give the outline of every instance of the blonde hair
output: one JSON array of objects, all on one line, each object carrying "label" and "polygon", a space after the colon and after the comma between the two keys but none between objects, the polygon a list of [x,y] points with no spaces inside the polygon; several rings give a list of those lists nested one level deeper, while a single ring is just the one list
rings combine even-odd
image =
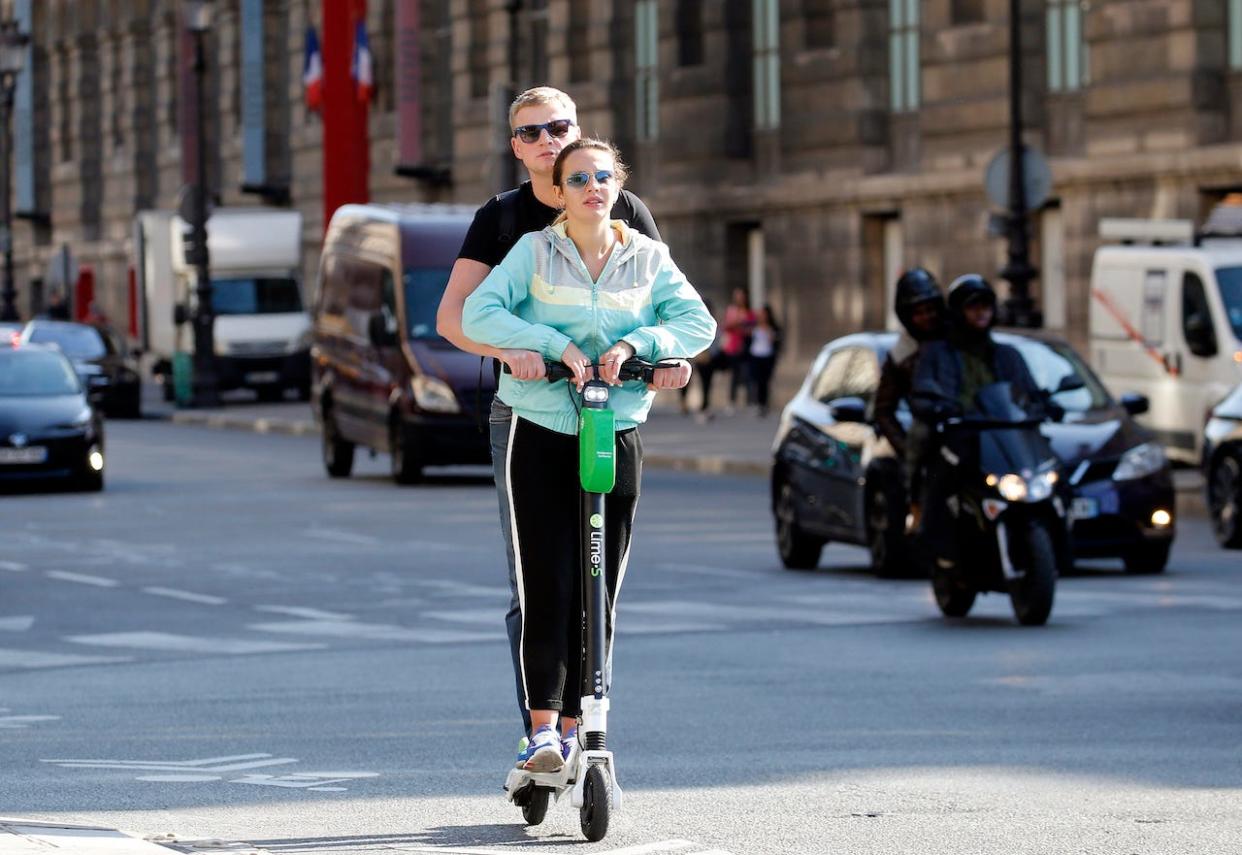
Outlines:
[{"label": "blonde hair", "polygon": [[[610,141],[594,138],[580,138],[564,147],[559,153],[554,163],[552,175],[553,184],[564,192],[562,183],[564,163],[569,155],[576,151],[583,150],[597,150],[609,154],[614,160],[613,174],[619,191],[623,187],[628,177],[628,168],[621,158],[619,151]],[[563,222],[568,218],[566,213],[563,209],[551,225],[556,225]]]},{"label": "blonde hair", "polygon": [[511,104],[509,110],[509,119],[511,130],[515,125],[517,112],[525,107],[541,105],[549,105],[560,106],[570,113],[575,122],[577,118],[576,103],[564,92],[551,86],[541,86],[526,90],[518,95]]}]

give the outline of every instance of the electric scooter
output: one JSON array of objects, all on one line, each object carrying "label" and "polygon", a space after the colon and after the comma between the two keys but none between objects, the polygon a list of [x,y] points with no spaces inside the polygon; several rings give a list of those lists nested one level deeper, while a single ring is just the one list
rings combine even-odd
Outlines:
[{"label": "electric scooter", "polygon": [[[612,813],[621,810],[622,792],[617,782],[614,756],[607,748],[608,681],[606,624],[607,614],[607,575],[605,565],[605,498],[615,485],[615,418],[609,406],[610,386],[599,379],[599,365],[591,365],[593,376],[583,387],[579,412],[579,462],[582,497],[581,509],[584,666],[582,670],[581,718],[572,750],[560,772],[538,773],[516,768],[509,771],[504,786],[508,800],[521,807],[526,824],[539,825],[544,819],[550,803],[569,792],[571,806],[579,808],[582,833],[592,843],[605,837]],[[619,379],[652,383],[655,368],[674,366],[633,359],[622,364]],[[561,363],[545,362],[548,383],[573,378],[570,369]]]}]

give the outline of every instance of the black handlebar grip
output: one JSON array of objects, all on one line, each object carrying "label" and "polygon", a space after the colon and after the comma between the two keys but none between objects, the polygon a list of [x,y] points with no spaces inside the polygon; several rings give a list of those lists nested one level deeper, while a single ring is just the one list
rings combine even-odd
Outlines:
[{"label": "black handlebar grip", "polygon": [[[674,360],[667,360],[656,363],[638,359],[631,359],[622,364],[619,374],[621,380],[638,380],[648,384],[654,382],[654,370],[661,368],[673,368],[678,366],[678,362]],[[569,367],[560,362],[544,361],[547,382],[553,382],[573,378],[573,373]],[[510,367],[507,363],[502,362],[501,369],[503,373],[512,374]],[[598,369],[598,363],[592,363],[592,367]]]}]

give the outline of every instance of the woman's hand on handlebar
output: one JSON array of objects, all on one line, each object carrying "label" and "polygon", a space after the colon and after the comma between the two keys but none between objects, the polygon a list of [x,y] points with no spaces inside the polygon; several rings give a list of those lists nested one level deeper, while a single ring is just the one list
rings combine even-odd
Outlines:
[{"label": "woman's hand on handlebar", "polygon": [[676,367],[664,367],[656,368],[653,373],[653,382],[647,386],[651,390],[678,389],[685,387],[690,381],[692,370],[689,361],[683,359],[662,361],[661,366],[671,362],[677,362]]},{"label": "woman's hand on handlebar", "polygon": [[561,356],[561,362],[573,372],[573,381],[580,393],[585,384],[592,376],[591,362],[572,341],[565,349]]},{"label": "woman's hand on handlebar", "polygon": [[623,363],[635,356],[635,349],[629,344],[623,341],[615,344],[601,355],[599,361],[599,375],[601,380],[610,385],[616,386],[621,384],[620,372]]},{"label": "woman's hand on handlebar", "polygon": [[538,380],[547,376],[543,356],[539,353],[534,351],[511,349],[502,349],[500,353],[500,359],[507,366],[512,377],[517,380]]}]

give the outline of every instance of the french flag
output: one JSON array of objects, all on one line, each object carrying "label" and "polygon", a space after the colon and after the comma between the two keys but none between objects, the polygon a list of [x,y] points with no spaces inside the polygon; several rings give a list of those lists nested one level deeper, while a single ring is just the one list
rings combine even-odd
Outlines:
[{"label": "french flag", "polygon": [[306,106],[310,111],[317,112],[321,110],[323,101],[323,61],[319,40],[314,26],[308,26],[306,34],[303,73],[304,94]]},{"label": "french flag", "polygon": [[357,24],[356,30],[354,51],[352,63],[352,76],[357,88],[357,96],[359,101],[364,104],[369,104],[374,90],[373,59],[365,26],[364,21],[360,19]]}]

